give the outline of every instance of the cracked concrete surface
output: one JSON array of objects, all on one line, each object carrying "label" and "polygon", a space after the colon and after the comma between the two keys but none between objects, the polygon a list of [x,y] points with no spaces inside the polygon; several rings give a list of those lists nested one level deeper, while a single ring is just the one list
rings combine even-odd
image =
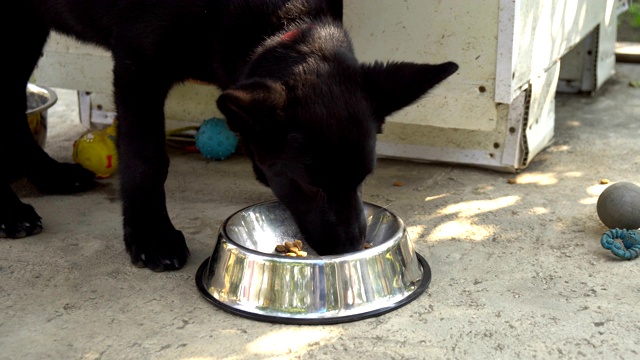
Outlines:
[{"label": "cracked concrete surface", "polygon": [[[324,326],[291,326],[257,322],[223,312],[203,299],[195,288],[194,278],[197,267],[211,254],[218,228],[227,215],[245,206],[273,198],[269,190],[255,182],[248,159],[238,155],[220,162],[207,162],[199,155],[174,152],[167,186],[169,211],[176,226],[185,232],[192,255],[186,267],[178,272],[157,273],[133,267],[123,249],[117,179],[105,179],[97,190],[73,196],[41,196],[26,183],[17,183],[24,200],[34,205],[44,220],[44,233],[21,240],[0,240],[0,359],[330,359],[396,359],[591,358],[626,359],[639,357],[640,315],[638,311],[640,260],[620,261],[600,246],[600,237],[607,229],[597,218],[595,206],[599,194],[607,187],[599,179],[640,183],[640,160],[638,141],[640,133],[640,89],[629,86],[631,80],[640,80],[640,64],[617,64],[617,73],[594,97],[558,94],[555,141],[518,175],[445,164],[427,164],[381,159],[374,174],[365,182],[365,200],[389,207],[408,224],[417,251],[427,259],[434,274],[430,287],[415,301],[386,315],[352,323]],[[84,131],[77,121],[77,107],[71,92],[57,89],[61,101],[51,109],[47,151],[59,160],[71,161],[72,142]]]}]

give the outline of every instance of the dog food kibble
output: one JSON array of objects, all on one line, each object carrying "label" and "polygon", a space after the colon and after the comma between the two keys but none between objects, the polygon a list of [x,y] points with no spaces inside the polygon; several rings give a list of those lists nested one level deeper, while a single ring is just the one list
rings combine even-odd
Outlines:
[{"label": "dog food kibble", "polygon": [[282,253],[286,256],[295,257],[297,256],[302,257],[307,257],[307,252],[301,250],[303,246],[302,241],[298,240],[294,240],[293,242],[285,241],[284,244],[279,244],[275,247],[276,252]]},{"label": "dog food kibble", "polygon": [[364,245],[364,249],[367,249],[372,247],[372,244],[370,243],[365,243]]},{"label": "dog food kibble", "polygon": [[600,180],[600,184],[609,184],[610,180],[608,179],[604,178]]}]

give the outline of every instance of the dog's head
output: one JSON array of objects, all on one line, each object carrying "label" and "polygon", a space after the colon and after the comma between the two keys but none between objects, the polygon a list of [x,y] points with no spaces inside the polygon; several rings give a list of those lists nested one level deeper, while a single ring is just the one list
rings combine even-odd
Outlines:
[{"label": "dog's head", "polygon": [[297,34],[298,39],[264,49],[261,57],[253,61],[251,68],[241,82],[222,93],[217,102],[231,129],[239,133],[245,150],[252,160],[257,178],[272,189],[275,195],[292,213],[306,241],[321,255],[344,253],[362,249],[366,230],[361,191],[364,180],[374,169],[376,158],[375,143],[387,116],[417,100],[431,88],[455,72],[459,66],[450,62],[437,65],[418,64],[405,62],[361,64],[354,57],[349,41],[331,36],[319,44],[313,38],[315,29],[311,29],[309,34]]}]

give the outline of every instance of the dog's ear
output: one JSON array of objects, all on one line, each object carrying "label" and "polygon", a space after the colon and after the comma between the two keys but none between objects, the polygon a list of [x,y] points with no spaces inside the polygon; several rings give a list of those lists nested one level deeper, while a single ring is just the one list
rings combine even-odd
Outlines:
[{"label": "dog's ear", "polygon": [[385,64],[378,62],[371,64],[362,64],[361,68],[363,83],[363,91],[371,102],[375,116],[382,121],[389,115],[409,105],[420,98],[430,89],[457,71],[458,65],[452,62],[448,62],[436,65],[411,63],[407,62],[393,62]]},{"label": "dog's ear", "polygon": [[217,101],[218,108],[226,118],[229,125],[230,129],[243,135],[249,135],[250,132],[258,133],[276,125],[275,123],[279,118],[282,108],[286,102],[286,94],[284,88],[281,84],[265,79],[252,79],[241,83],[223,92],[219,97]]}]

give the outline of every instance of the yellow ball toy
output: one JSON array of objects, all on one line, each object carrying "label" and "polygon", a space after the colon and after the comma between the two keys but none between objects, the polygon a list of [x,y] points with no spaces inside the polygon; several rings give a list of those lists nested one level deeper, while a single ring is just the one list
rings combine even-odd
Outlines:
[{"label": "yellow ball toy", "polygon": [[73,160],[87,169],[95,173],[98,178],[106,178],[110,176],[117,170],[118,162],[116,143],[116,121],[112,125],[104,129],[87,132],[74,142],[73,149]]}]

